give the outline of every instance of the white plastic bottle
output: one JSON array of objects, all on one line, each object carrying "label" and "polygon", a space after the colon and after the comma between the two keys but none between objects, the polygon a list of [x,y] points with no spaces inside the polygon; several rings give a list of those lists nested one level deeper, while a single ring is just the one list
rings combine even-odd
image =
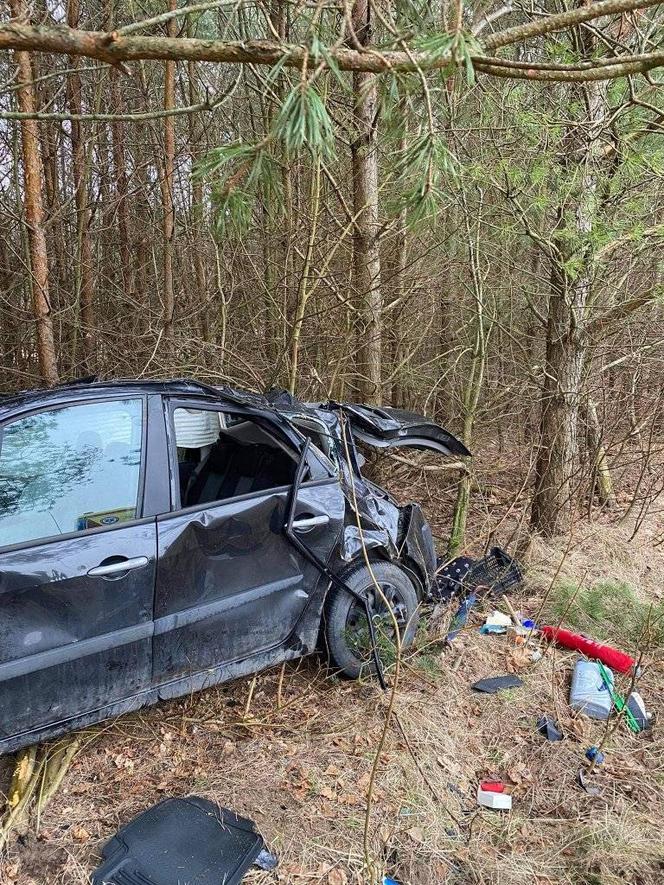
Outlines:
[{"label": "white plastic bottle", "polygon": [[[603,680],[599,667],[596,662],[579,659],[575,666],[572,679],[570,694],[570,705],[573,710],[583,713],[592,718],[604,720],[608,719],[613,706],[610,693]],[[605,668],[612,685],[614,684],[614,677],[611,670]]]}]

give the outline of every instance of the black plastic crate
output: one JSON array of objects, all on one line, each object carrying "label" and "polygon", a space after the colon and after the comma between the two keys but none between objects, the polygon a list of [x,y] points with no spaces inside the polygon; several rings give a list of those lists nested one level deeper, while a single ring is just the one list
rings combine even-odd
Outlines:
[{"label": "black plastic crate", "polygon": [[516,560],[500,547],[494,547],[482,558],[474,561],[463,579],[463,588],[466,593],[484,589],[497,597],[520,586],[523,581],[523,575],[520,567]]}]

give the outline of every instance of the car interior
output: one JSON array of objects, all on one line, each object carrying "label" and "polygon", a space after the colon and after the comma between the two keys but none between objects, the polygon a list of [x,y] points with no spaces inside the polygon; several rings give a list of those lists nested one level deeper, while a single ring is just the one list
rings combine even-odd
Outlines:
[{"label": "car interior", "polygon": [[289,485],[294,481],[297,465],[296,457],[286,446],[253,421],[209,410],[178,409],[174,413],[175,435],[177,449],[180,499],[182,507],[227,500],[240,496]]},{"label": "car interior", "polygon": [[320,453],[323,453],[330,464],[334,464],[335,460],[334,449],[330,436],[322,422],[299,416],[291,419],[293,423],[302,434],[310,439],[313,445],[318,449]]}]

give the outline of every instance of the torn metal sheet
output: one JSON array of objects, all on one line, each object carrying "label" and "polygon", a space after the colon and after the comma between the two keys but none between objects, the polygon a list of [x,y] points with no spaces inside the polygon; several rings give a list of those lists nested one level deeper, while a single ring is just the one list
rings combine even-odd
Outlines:
[{"label": "torn metal sheet", "polygon": [[463,443],[439,425],[419,414],[404,410],[387,407],[377,407],[355,404],[345,404],[330,403],[331,407],[339,409],[348,417],[355,438],[373,447],[382,448],[407,447],[425,450],[432,450],[442,454],[466,457],[471,454]]}]

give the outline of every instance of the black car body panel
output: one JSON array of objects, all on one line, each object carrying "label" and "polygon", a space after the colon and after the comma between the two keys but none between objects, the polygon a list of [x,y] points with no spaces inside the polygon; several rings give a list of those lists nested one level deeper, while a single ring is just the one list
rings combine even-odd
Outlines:
[{"label": "black car body panel", "polygon": [[463,443],[439,425],[426,419],[421,415],[409,411],[387,407],[370,407],[362,404],[333,404],[347,416],[355,438],[373,447],[386,448],[406,447],[424,450],[432,450],[442,454],[467,457],[471,454]]},{"label": "black car body panel", "polygon": [[[400,508],[388,493],[361,476],[354,437],[366,439],[371,420],[386,439],[428,439],[436,450],[462,455],[466,450],[445,431],[418,415],[400,419],[392,411],[333,404],[303,404],[285,394],[264,396],[187,381],[127,382],[75,384],[0,398],[0,752],[6,752],[171,697],[256,671],[316,650],[328,581],[317,562],[336,574],[363,555],[363,547],[406,568],[425,598],[434,580],[436,557],[431,530],[416,503]],[[181,428],[185,419],[213,428],[209,444],[186,448]],[[305,552],[284,529],[289,507],[295,536],[306,544]],[[307,462],[294,502],[294,475],[303,457]]]},{"label": "black car body panel", "polygon": [[[194,659],[201,669],[229,663],[284,645],[292,637],[318,583],[318,571],[292,548],[283,531],[288,489],[257,496],[247,496],[200,511],[167,515],[158,519],[159,567],[155,599],[155,679],[160,682],[188,673]],[[307,533],[307,540],[323,560],[327,561],[343,527],[344,501],[337,482],[326,483],[301,489],[296,510],[306,518],[324,513],[329,521]]]},{"label": "black car body panel", "polygon": [[[0,739],[5,739],[9,728],[20,733],[85,712],[149,688],[152,683],[152,612],[156,557],[155,526],[153,521],[82,537],[75,537],[0,554],[0,603],[2,610],[0,625]],[[89,576],[88,571],[117,551],[146,558],[146,564],[112,580]]]}]

